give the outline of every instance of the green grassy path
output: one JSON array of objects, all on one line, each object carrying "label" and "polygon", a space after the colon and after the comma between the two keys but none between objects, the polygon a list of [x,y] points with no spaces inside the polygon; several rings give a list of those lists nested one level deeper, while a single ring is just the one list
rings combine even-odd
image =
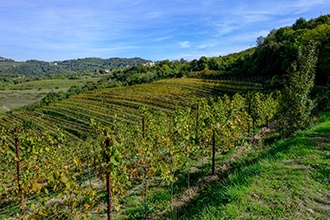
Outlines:
[{"label": "green grassy path", "polygon": [[329,113],[324,116],[324,121],[308,130],[301,132],[296,136],[288,139],[276,142],[268,147],[264,147],[257,153],[254,151],[239,161],[230,164],[231,170],[226,173],[220,174],[220,181],[213,182],[208,186],[206,191],[196,199],[184,212],[180,219],[283,219],[330,219],[330,115]]}]

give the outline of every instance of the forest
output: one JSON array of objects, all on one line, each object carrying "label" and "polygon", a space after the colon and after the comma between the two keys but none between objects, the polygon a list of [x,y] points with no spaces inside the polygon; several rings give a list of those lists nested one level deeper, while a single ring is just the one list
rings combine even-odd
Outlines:
[{"label": "forest", "polygon": [[88,58],[69,60],[48,62],[44,61],[34,60],[28,60],[24,62],[17,62],[11,59],[0,57],[0,75],[16,75],[35,76],[40,77],[44,76],[48,76],[78,72],[102,70],[125,67],[136,66],[134,65],[145,63],[150,61],[139,58],[111,58],[107,59],[95,58]]}]

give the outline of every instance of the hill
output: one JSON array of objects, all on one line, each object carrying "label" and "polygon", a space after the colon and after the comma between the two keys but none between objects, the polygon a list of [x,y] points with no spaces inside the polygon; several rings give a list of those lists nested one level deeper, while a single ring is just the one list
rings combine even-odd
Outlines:
[{"label": "hill", "polygon": [[[153,175],[159,175],[160,168],[168,170],[170,148],[164,147],[171,142],[173,131],[177,141],[174,148],[181,147],[181,132],[196,130],[201,141],[201,146],[206,146],[210,140],[208,130],[210,126],[209,115],[216,114],[229,124],[219,132],[218,142],[225,133],[228,147],[241,140],[248,131],[249,125],[245,123],[247,101],[241,95],[234,95],[233,100],[225,94],[240,91],[244,93],[250,90],[258,91],[262,88],[262,84],[243,82],[181,78],[179,79],[167,79],[145,84],[123,87],[102,89],[74,95],[60,101],[51,102],[32,111],[15,111],[0,117],[2,128],[0,153],[4,155],[0,161],[7,166],[2,167],[0,171],[5,175],[0,183],[2,195],[0,206],[2,217],[10,216],[18,208],[15,204],[14,197],[9,189],[16,186],[7,181],[14,175],[13,170],[15,162],[10,159],[17,143],[21,148],[20,156],[22,160],[25,179],[23,188],[27,190],[24,194],[29,197],[28,204],[38,203],[35,211],[27,207],[28,212],[32,215],[38,216],[39,207],[44,207],[46,215],[55,215],[60,218],[65,218],[66,214],[60,202],[55,202],[56,206],[42,205],[33,198],[41,192],[44,202],[61,197],[61,192],[66,189],[70,191],[73,187],[77,187],[76,193],[88,192],[92,203],[86,203],[93,211],[104,208],[99,197],[104,189],[103,183],[98,183],[96,189],[92,183],[98,175],[98,170],[104,174],[102,146],[104,132],[109,132],[120,136],[114,143],[121,144],[115,148],[118,161],[129,159],[125,162],[115,164],[129,166],[111,177],[115,180],[117,174],[122,181],[129,177],[133,179],[112,186],[118,186],[119,193],[130,181],[144,184],[144,178],[140,179],[145,174],[141,165],[153,161],[157,157],[157,174],[150,170],[148,182],[154,184]],[[276,103],[271,94],[267,96],[259,94],[258,100],[262,102],[266,101]],[[189,138],[191,148],[198,156],[197,145],[193,144],[196,138],[187,134]],[[160,184],[166,187],[169,175],[176,178],[177,174],[168,175],[166,170],[164,179]],[[265,118],[260,114],[255,119],[257,124],[265,124]],[[185,163],[177,161],[172,170],[179,170]],[[220,103],[219,94],[224,94],[222,107],[217,107],[216,103]],[[186,158],[184,151],[180,150],[174,154],[181,153],[175,158]],[[141,122],[144,126],[143,132],[150,138],[142,140]],[[27,171],[37,164],[38,168],[37,173]],[[73,167],[66,171],[65,169],[75,165],[81,166],[82,172]],[[178,132],[171,124],[178,120]],[[40,186],[40,181],[44,182],[47,175],[47,185]],[[222,115],[225,106],[233,106],[225,110],[229,113]],[[182,126],[189,121],[188,130]],[[143,154],[147,150],[155,151],[150,154]],[[206,100],[212,96],[215,101],[210,102]],[[272,111],[268,111],[270,120],[272,116]],[[196,126],[195,120],[200,121],[200,125]],[[6,204],[11,204],[13,209],[8,208]],[[85,183],[89,178],[91,185]],[[8,210],[2,212],[1,206]],[[255,110],[263,107],[256,105]],[[219,148],[220,152],[227,148]],[[70,176],[63,174],[68,171]],[[46,195],[50,192],[51,199]],[[19,132],[13,134],[13,129]],[[82,191],[77,189],[83,186]],[[63,181],[57,180],[64,177]],[[121,170],[118,166],[115,170]]]},{"label": "hill", "polygon": [[198,60],[192,60],[190,70],[201,72],[203,78],[221,78],[225,76],[239,77],[260,76],[271,79],[275,82],[280,83],[284,80],[291,65],[297,57],[298,49],[311,43],[315,46],[318,52],[318,61],[316,71],[316,84],[325,86],[329,81],[330,66],[329,62],[330,36],[330,15],[324,15],[308,21],[303,18],[299,18],[293,25],[271,30],[267,36],[260,36],[257,40],[257,46],[253,48],[238,53],[230,54],[226,56],[210,58],[202,57]]},{"label": "hill", "polygon": [[61,61],[48,62],[36,60],[30,60],[23,62],[17,62],[13,60],[5,58],[1,58],[0,61],[0,74],[15,74],[29,76],[39,76],[59,74],[65,74],[77,72],[92,71],[96,71],[117,68],[135,66],[135,65],[150,62],[149,60],[145,60],[140,58],[111,58],[107,59],[95,58],[89,58],[77,59]]},{"label": "hill", "polygon": [[[262,84],[244,82],[194,79],[185,78],[179,79],[166,79],[147,84],[136,85],[127,87],[117,87],[93,91],[72,96],[61,101],[50,103],[48,105],[38,108],[34,111],[13,112],[0,118],[2,126],[6,126],[16,124],[21,124],[25,121],[29,121],[33,124],[36,119],[39,119],[36,123],[47,127],[59,125],[66,130],[71,132],[79,138],[85,139],[91,131],[90,126],[90,119],[92,118],[108,125],[112,123],[113,119],[116,118],[131,123],[139,123],[140,114],[139,109],[145,107],[156,110],[161,110],[165,112],[170,112],[175,110],[179,106],[190,106],[195,98],[217,97],[222,94],[233,94],[239,91],[246,92],[250,90],[262,90]],[[52,97],[46,95],[46,99]]]}]

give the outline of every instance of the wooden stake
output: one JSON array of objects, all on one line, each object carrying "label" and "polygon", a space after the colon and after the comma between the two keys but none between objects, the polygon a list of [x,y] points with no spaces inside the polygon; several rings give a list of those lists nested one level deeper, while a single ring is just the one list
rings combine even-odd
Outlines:
[{"label": "wooden stake", "polygon": [[15,131],[15,144],[16,152],[17,170],[17,175],[18,189],[18,193],[20,197],[20,202],[19,200],[20,208],[20,214],[21,216],[24,215],[25,210],[24,209],[24,196],[22,190],[22,186],[20,182],[21,171],[20,154],[20,150],[18,136],[18,128],[16,127],[14,131]]},{"label": "wooden stake", "polygon": [[215,175],[215,160],[216,146],[215,131],[215,129],[213,129],[212,132],[212,175]]},{"label": "wooden stake", "polygon": [[145,118],[143,114],[142,117],[142,137],[145,138]]},{"label": "wooden stake", "polygon": [[[106,176],[107,188],[107,207],[108,205],[107,214],[107,218],[108,220],[112,220],[112,197],[111,180],[111,175],[110,170],[107,170]],[[110,137],[107,137],[106,142],[105,140],[106,149],[108,152],[106,153],[107,157],[107,164],[111,163],[110,162]]]}]

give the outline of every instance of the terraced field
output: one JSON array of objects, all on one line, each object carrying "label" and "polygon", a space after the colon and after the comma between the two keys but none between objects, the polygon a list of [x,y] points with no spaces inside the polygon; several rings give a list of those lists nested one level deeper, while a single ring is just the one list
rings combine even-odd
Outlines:
[{"label": "terraced field", "polygon": [[1,125],[12,127],[22,124],[25,120],[34,122],[39,126],[52,127],[59,126],[82,139],[92,132],[89,127],[91,118],[97,121],[107,125],[111,124],[114,118],[129,123],[139,123],[141,116],[140,110],[142,107],[165,112],[171,112],[178,106],[191,106],[196,98],[207,97],[214,97],[222,95],[225,93],[233,93],[238,91],[245,92],[249,90],[257,90],[262,89],[261,84],[230,81],[206,80],[186,78],[170,79],[162,80],[147,84],[138,85],[127,87],[111,88],[77,95],[73,96],[66,100],[61,101],[39,109],[33,112],[14,112],[8,115],[2,116],[0,120]]},{"label": "terraced field", "polygon": [[[0,156],[0,175],[4,177],[0,182],[0,218],[7,218],[19,213],[21,207],[25,206],[28,211],[27,216],[54,216],[59,219],[71,216],[75,213],[79,215],[98,216],[104,220],[104,195],[106,187],[104,183],[104,173],[112,172],[114,199],[127,189],[127,185],[139,181],[146,186],[162,179],[162,187],[173,185],[177,175],[175,171],[184,170],[191,161],[204,155],[213,140],[213,159],[215,163],[215,152],[226,150],[248,135],[251,117],[247,112],[247,102],[245,98],[236,94],[232,98],[226,97],[218,101],[207,101],[201,98],[222,96],[227,93],[242,92],[262,89],[261,84],[226,81],[219,81],[181,78],[162,80],[147,84],[98,90],[72,96],[67,99],[30,111],[16,111],[1,116]],[[110,153],[112,160],[106,162],[104,156],[109,150],[105,140],[112,137]],[[262,100],[277,103],[271,96],[263,96]],[[223,143],[215,150],[215,141]],[[155,211],[155,215],[165,207],[161,206]],[[25,195],[26,199],[19,199],[17,195]],[[17,201],[27,201],[21,206]],[[107,167],[110,163],[113,167],[111,171]],[[168,198],[163,205],[170,204]],[[143,194],[143,190],[139,190],[139,196]],[[202,140],[199,145],[199,132]],[[146,203],[140,200],[140,206]],[[131,215],[127,209],[125,215]],[[52,201],[56,206],[49,205]],[[204,122],[199,124],[199,119]],[[217,139],[214,135],[218,132]],[[120,204],[116,199],[115,204]],[[256,105],[256,109],[261,107]]]}]

